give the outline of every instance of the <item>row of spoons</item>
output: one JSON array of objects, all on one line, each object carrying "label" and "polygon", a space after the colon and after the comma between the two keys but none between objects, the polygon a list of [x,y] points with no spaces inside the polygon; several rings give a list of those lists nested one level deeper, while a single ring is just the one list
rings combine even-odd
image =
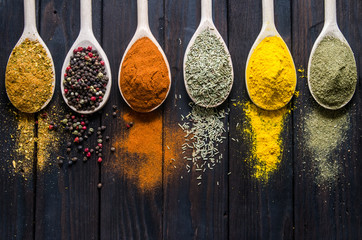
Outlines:
[{"label": "row of spoons", "polygon": [[[65,96],[63,84],[61,84],[61,88],[63,97],[68,106],[74,111],[83,114],[91,114],[101,109],[106,103],[109,97],[112,82],[110,65],[107,56],[93,34],[92,25],[92,11],[91,6],[92,0],[81,0],[81,27],[79,35],[72,47],[66,56],[61,73],[65,72],[73,53],[73,49],[80,47],[89,46],[97,50],[105,63],[105,69],[108,75],[109,79],[105,94],[102,102],[96,109],[89,111],[79,111],[69,104]],[[121,68],[124,58],[134,43],[141,38],[147,37],[155,44],[162,55],[167,66],[171,86],[171,73],[168,61],[164,52],[151,32],[148,21],[148,0],[137,0],[138,25],[135,34],[129,44],[122,59],[119,72],[119,77],[121,73]],[[325,0],[325,22],[323,30],[313,46],[309,62],[308,74],[310,70],[310,62],[319,43],[326,36],[332,36],[340,40],[349,46],[346,40],[338,27],[336,19],[336,0]],[[49,58],[53,61],[49,50],[40,36],[36,28],[35,5],[35,0],[24,0],[24,30],[22,35],[15,47],[19,45],[26,39],[37,41],[43,46],[46,51]],[[261,41],[267,37],[276,36],[282,38],[275,27],[274,18],[274,11],[273,0],[262,0],[263,12],[263,23],[261,31],[253,45],[248,56],[247,65],[249,64],[250,57],[255,49]],[[212,18],[212,0],[201,0],[202,14],[200,24],[190,41],[186,50],[184,60],[186,58],[196,38],[206,29],[211,29],[212,33],[216,35],[222,43],[226,52],[230,55],[226,45],[214,24]],[[53,87],[53,91],[47,102],[43,105],[41,109],[45,108],[50,101],[54,93],[55,77],[54,74]],[[347,104],[351,99],[353,95],[347,99],[339,106],[333,108],[335,109],[340,108]],[[190,94],[187,82],[185,81],[186,90],[193,101],[195,101]],[[123,98],[132,109],[132,107],[123,96],[121,86],[119,88]],[[209,107],[215,107],[223,103],[227,98],[217,104]],[[313,97],[318,101],[313,94],[314,89],[310,88]],[[232,68],[231,57],[229,57],[230,64]],[[60,82],[64,81],[63,74]],[[151,111],[160,106],[162,102]],[[290,95],[290,100],[295,92]],[[170,87],[165,98],[166,100]],[[184,62],[184,72],[185,70],[185,60]],[[53,63],[53,73],[55,67]],[[254,103],[254,98],[250,98]],[[249,90],[247,89],[249,96],[250,96]],[[326,108],[330,108],[328,107],[320,104]],[[288,50],[291,57],[289,49]]]}]

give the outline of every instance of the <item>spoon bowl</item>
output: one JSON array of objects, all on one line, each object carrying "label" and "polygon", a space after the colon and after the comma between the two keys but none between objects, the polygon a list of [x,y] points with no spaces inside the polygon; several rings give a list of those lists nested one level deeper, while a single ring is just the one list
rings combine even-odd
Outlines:
[{"label": "spoon bowl", "polygon": [[[37,30],[36,24],[35,5],[35,0],[24,0],[24,29],[21,37],[20,38],[12,51],[27,39],[31,41],[38,41],[44,49],[46,52],[47,56],[50,60],[51,62],[53,75],[52,90],[51,94],[48,99],[37,112],[45,108],[49,103],[54,95],[56,79],[54,63],[50,52],[48,48],[40,36]],[[12,53],[11,53],[8,60],[7,64],[9,64],[9,61],[11,57]],[[30,111],[25,111],[23,112],[30,113],[35,113]],[[7,91],[7,95],[9,99],[11,99],[10,98]]]},{"label": "spoon bowl", "polygon": [[[353,52],[349,44],[340,30],[337,23],[336,10],[336,0],[325,0],[325,22],[322,30],[320,34],[316,40],[314,44],[309,58],[308,65],[308,85],[310,92],[312,96],[318,104],[327,109],[332,110],[336,110],[341,108],[348,104],[352,98],[354,94],[356,87],[350,97],[346,99],[343,103],[337,106],[329,106],[323,103],[316,97],[314,93],[314,89],[311,87],[310,76],[311,67],[312,59],[314,55],[316,50],[323,39],[327,37],[332,37],[337,39],[347,45],[351,52]],[[354,59],[354,62],[356,62],[353,53],[352,55]]]},{"label": "spoon bowl", "polygon": [[[262,28],[251,49],[248,55],[248,56],[246,64],[246,69],[249,64],[250,59],[254,51],[257,47],[265,38],[269,37],[273,37],[275,36],[281,39],[286,47],[290,56],[292,56],[290,51],[285,42],[277,30],[275,26],[274,17],[274,9],[273,0],[263,0],[262,3],[263,19]],[[271,109],[266,109],[255,102],[251,95],[249,91],[248,84],[247,70],[246,72],[245,70],[245,82],[247,92],[251,100],[254,104],[260,108],[262,108],[265,110],[269,110]],[[290,95],[289,101],[279,108],[279,109],[283,107],[289,103],[292,98],[296,88],[297,84],[297,82],[296,81],[294,88],[293,94]],[[293,61],[293,66],[295,66],[293,58],[291,57],[292,63]],[[295,74],[295,79],[296,77],[296,73],[294,70]],[[276,110],[278,109],[274,109],[272,110]]]},{"label": "spoon bowl", "polygon": [[226,52],[229,56],[229,61],[232,71],[232,79],[229,87],[228,94],[220,101],[216,104],[211,105],[197,104],[202,107],[211,108],[216,107],[222,104],[228,97],[231,91],[234,79],[234,73],[233,66],[230,54],[228,48],[221,35],[214,24],[212,17],[212,0],[202,0],[201,5],[202,10],[200,23],[194,34],[191,39],[187,47],[184,55],[183,68],[184,82],[186,90],[188,94],[192,101],[196,103],[196,101],[192,95],[189,88],[186,77],[186,67],[187,57],[190,53],[191,49],[194,44],[197,37],[207,29],[214,35],[215,35],[222,44]]},{"label": "spoon bowl", "polygon": [[[118,82],[118,86],[122,97],[129,107],[135,111],[142,112],[151,112],[157,109],[166,99],[170,91],[171,87],[171,73],[168,60],[163,50],[152,33],[149,26],[148,15],[148,0],[137,0],[137,9],[138,23],[136,31],[130,42],[127,47],[121,61],[119,69]],[[168,71],[169,81],[170,79],[169,87],[164,99],[160,103],[160,104],[149,110],[144,111],[140,111],[140,109],[135,109],[127,100],[122,91],[122,88],[119,79],[121,78],[122,68],[123,63],[130,49],[134,44],[135,42],[144,37],[149,38],[157,48],[163,57],[163,59],[167,67]]]},{"label": "spoon bowl", "polygon": [[[96,112],[103,108],[109,99],[112,82],[111,71],[109,62],[107,57],[104,51],[96,39],[93,33],[92,26],[92,17],[91,0],[81,0],[81,29],[79,35],[69,51],[66,56],[65,60],[63,64],[61,78],[61,90],[63,98],[67,105],[75,112],[82,114],[91,114]],[[63,83],[64,81],[64,73],[66,72],[66,68],[69,66],[70,60],[73,54],[73,49],[80,47],[85,47],[91,46],[93,50],[97,50],[104,63],[105,70],[109,79],[107,84],[106,91],[103,97],[103,101],[99,105],[98,107],[93,110],[88,111],[82,110],[78,110],[73,106],[70,105],[65,95]]]}]

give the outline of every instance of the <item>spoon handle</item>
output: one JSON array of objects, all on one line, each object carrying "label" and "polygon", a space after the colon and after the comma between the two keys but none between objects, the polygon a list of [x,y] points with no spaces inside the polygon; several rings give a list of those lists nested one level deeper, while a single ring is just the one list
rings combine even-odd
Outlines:
[{"label": "spoon handle", "polygon": [[37,32],[36,23],[35,4],[35,0],[24,0],[24,32]]},{"label": "spoon handle", "polygon": [[337,24],[336,9],[336,0],[325,0],[324,5],[325,3],[325,25],[336,24]]},{"label": "spoon handle", "polygon": [[144,28],[149,29],[148,14],[148,0],[137,0],[137,10],[138,24],[137,28]]},{"label": "spoon handle", "polygon": [[92,0],[81,0],[80,4],[81,12],[81,32],[85,32],[92,33]]},{"label": "spoon handle", "polygon": [[212,20],[212,0],[202,0],[201,5],[201,21],[207,19]]},{"label": "spoon handle", "polygon": [[262,2],[263,20],[263,25],[267,24],[270,25],[270,24],[274,25],[274,1],[272,0],[263,0]]}]

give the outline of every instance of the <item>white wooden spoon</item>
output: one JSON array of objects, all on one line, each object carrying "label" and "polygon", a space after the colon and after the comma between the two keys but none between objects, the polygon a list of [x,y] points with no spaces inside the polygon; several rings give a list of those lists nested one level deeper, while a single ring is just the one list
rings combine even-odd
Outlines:
[{"label": "white wooden spoon", "polygon": [[[262,28],[249,53],[246,64],[246,69],[249,64],[250,58],[252,55],[256,47],[267,37],[271,37],[276,36],[283,40],[284,43],[287,49],[290,56],[291,56],[290,50],[289,49],[277,30],[275,26],[274,17],[274,0],[262,0],[262,5],[263,19]],[[248,94],[252,102],[259,107],[263,108],[257,104],[252,97],[249,91],[247,82],[248,80],[246,71],[245,70],[245,75],[246,87]],[[287,102],[282,106],[279,107],[281,108],[288,104],[288,103],[292,98],[295,91],[296,86],[296,82],[295,84],[294,91],[290,94],[290,98],[288,102]],[[293,62],[293,67],[294,65],[294,61],[292,57],[289,58],[291,58]],[[294,70],[295,74],[295,79],[296,77],[296,73]]]},{"label": "white wooden spoon", "polygon": [[[149,26],[148,13],[148,0],[137,0],[137,9],[138,23],[136,31],[134,35],[126,49],[119,67],[119,75],[118,80],[120,79],[121,75],[122,68],[123,62],[128,52],[135,42],[140,39],[146,37],[150,39],[155,45],[158,49],[162,55],[167,67],[170,81],[169,87],[164,99],[159,105],[150,110],[144,112],[149,112],[153,111],[159,107],[164,102],[168,95],[171,87],[171,73],[168,61],[166,56],[164,52],[152,33]],[[136,111],[140,111],[139,109],[135,109],[127,100],[123,94],[119,80],[118,82],[118,86],[123,99],[127,103],[129,107]]]},{"label": "white wooden spoon", "polygon": [[[24,40],[28,39],[32,41],[38,41],[46,51],[48,57],[51,61],[53,74],[52,93],[49,97],[49,98],[38,111],[39,111],[45,108],[51,100],[54,94],[56,78],[55,75],[54,63],[51,54],[49,50],[37,31],[36,22],[35,0],[24,0],[24,28],[23,33],[19,40],[14,48],[20,45]],[[11,55],[10,56],[8,62],[9,62]],[[32,112],[26,112],[29,113],[34,113]]]},{"label": "white wooden spoon", "polygon": [[[351,95],[350,97],[346,99],[343,103],[338,106],[334,106],[332,107],[324,104],[319,101],[314,94],[314,89],[311,87],[309,75],[310,77],[311,64],[314,53],[320,43],[325,37],[330,36],[340,40],[344,43],[349,47],[352,53],[352,50],[349,45],[343,34],[340,30],[337,23],[336,8],[336,0],[325,0],[325,19],[324,26],[320,34],[314,44],[311,52],[308,64],[308,84],[311,94],[318,104],[327,109],[335,110],[339,109],[343,107],[351,100],[353,96],[355,91]],[[355,58],[354,61],[355,63]]]},{"label": "white wooden spoon", "polygon": [[[74,111],[80,114],[91,114],[101,109],[106,103],[109,97],[112,83],[111,71],[109,62],[107,57],[105,53],[93,34],[92,25],[92,0],[80,0],[81,14],[81,25],[80,32],[78,37],[69,51],[64,61],[62,70],[61,75],[61,90],[63,98],[67,105]],[[86,47],[91,46],[93,50],[97,50],[100,56],[104,62],[105,70],[109,79],[107,84],[106,91],[103,97],[103,100],[98,107],[93,110],[89,111],[82,111],[78,110],[74,107],[69,105],[68,101],[65,95],[63,83],[64,79],[64,74],[66,71],[67,66],[69,66],[71,58],[73,54],[73,50],[79,47],[88,48]]]},{"label": "white wooden spoon", "polygon": [[229,56],[229,61],[232,71],[232,81],[231,81],[228,94],[226,94],[225,98],[220,101],[216,104],[212,105],[205,105],[199,104],[200,106],[205,107],[216,107],[222,104],[228,97],[231,91],[233,83],[234,77],[233,65],[229,51],[225,42],[214,24],[212,16],[212,0],[201,0],[201,18],[200,23],[197,29],[191,39],[186,49],[184,57],[183,65],[184,83],[188,94],[192,101],[196,102],[192,95],[190,94],[190,90],[186,78],[186,65],[187,57],[196,39],[204,30],[209,29],[212,34],[216,35],[219,40],[223,45],[225,49],[225,51]]}]

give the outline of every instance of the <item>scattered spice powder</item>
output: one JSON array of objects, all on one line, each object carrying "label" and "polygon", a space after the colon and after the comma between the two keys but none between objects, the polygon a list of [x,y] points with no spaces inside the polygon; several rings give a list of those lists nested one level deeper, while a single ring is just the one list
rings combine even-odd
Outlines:
[{"label": "scattered spice powder", "polygon": [[163,56],[156,45],[148,38],[144,37],[136,41],[128,51],[122,63],[120,79],[120,87],[122,94],[130,106],[135,110],[139,112],[149,112],[161,104],[165,99],[170,87],[169,71]]},{"label": "scattered spice powder", "polygon": [[252,145],[250,157],[246,160],[251,162],[254,169],[254,177],[259,180],[267,182],[271,174],[275,172],[280,164],[283,152],[283,145],[281,135],[284,128],[284,123],[285,119],[290,112],[287,107],[278,110],[270,111],[259,108],[251,102],[246,102],[244,103],[236,103],[233,105],[242,105],[244,111],[247,119],[248,120],[244,122],[243,131],[251,137]]},{"label": "scattered spice powder", "polygon": [[[59,113],[59,109],[55,110],[55,107],[47,112],[44,111],[40,113],[36,124],[34,114],[31,114],[19,112],[14,112],[16,117],[17,127],[16,133],[13,137],[15,144],[12,164],[15,172],[22,174],[25,179],[27,179],[33,171],[35,155],[35,146],[37,146],[37,167],[39,171],[45,170],[47,166],[53,165],[50,159],[51,154],[57,150],[59,143],[59,136],[58,132],[49,130],[49,118],[56,119]],[[38,136],[36,138],[35,131],[36,125],[38,126],[37,131]]]},{"label": "scattered spice powder", "polygon": [[[142,191],[149,191],[162,186],[162,171],[166,175],[171,173],[171,169],[177,167],[177,156],[173,145],[168,143],[163,147],[162,135],[163,127],[162,115],[161,111],[157,111],[145,114],[132,111],[122,115],[122,120],[125,130],[124,134],[117,137],[114,146],[117,150],[114,154],[116,155],[115,160],[107,162],[106,164],[111,171],[119,172],[135,183],[138,188]],[[165,160],[164,170],[162,166],[163,160],[163,156]],[[164,129],[169,132],[174,130],[171,129]],[[177,137],[178,135],[176,131],[173,136]]]},{"label": "scattered spice powder", "polygon": [[296,72],[292,58],[284,41],[280,37],[275,36],[271,37],[266,37],[255,49],[250,57],[246,72],[246,81],[249,94],[251,99],[257,106],[266,110],[274,110],[279,109],[286,105],[290,100],[295,90],[296,82]]},{"label": "scattered spice powder", "polygon": [[338,152],[339,147],[345,140],[347,136],[347,132],[350,126],[350,117],[347,111],[343,110],[335,111],[323,109],[322,107],[316,107],[306,114],[304,125],[304,139],[306,147],[312,162],[312,169],[314,169],[316,174],[316,180],[317,184],[332,183],[334,182],[342,164],[338,161]]},{"label": "scattered spice powder", "polygon": [[51,59],[49,58],[45,49],[38,41],[33,41],[26,38],[21,44],[15,47],[10,56],[6,71],[5,84],[7,93],[10,100],[13,105],[22,112],[33,113],[39,111],[52,96],[54,87],[53,84],[54,78],[53,67]]}]

